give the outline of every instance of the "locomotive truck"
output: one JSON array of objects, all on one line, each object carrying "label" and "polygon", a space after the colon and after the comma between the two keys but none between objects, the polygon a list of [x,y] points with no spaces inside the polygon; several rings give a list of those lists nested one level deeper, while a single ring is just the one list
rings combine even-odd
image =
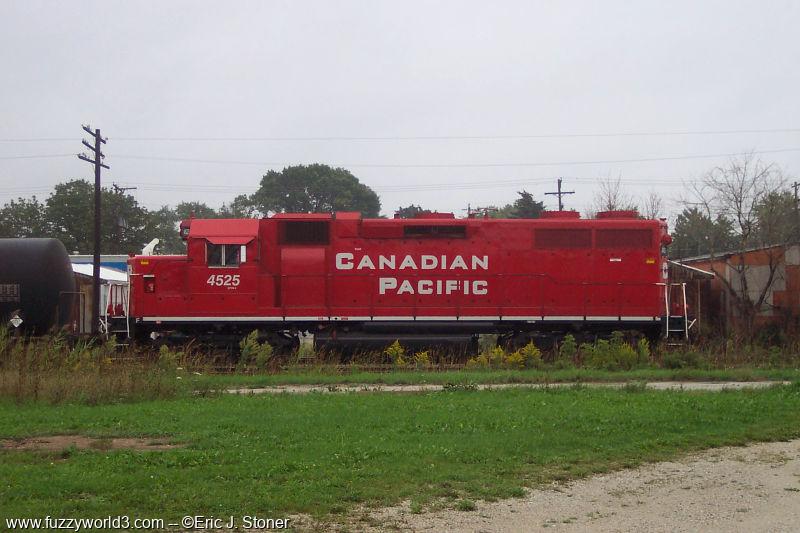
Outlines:
[{"label": "locomotive truck", "polygon": [[616,330],[636,331],[653,338],[660,336],[669,307],[666,248],[671,240],[664,220],[642,220],[633,211],[600,212],[595,220],[581,219],[576,212],[547,212],[539,219],[455,218],[452,214],[430,213],[416,219],[366,219],[354,211],[325,214],[279,214],[263,219],[190,219],[182,222],[180,231],[187,244],[186,255],[133,256],[129,259],[130,291],[126,329],[139,338],[198,339],[232,344],[255,329],[277,349],[293,349],[301,332],[312,332],[318,346],[383,346],[395,340],[432,345],[476,343],[478,334],[496,334],[514,346],[539,338],[556,338],[563,334],[600,335]]}]

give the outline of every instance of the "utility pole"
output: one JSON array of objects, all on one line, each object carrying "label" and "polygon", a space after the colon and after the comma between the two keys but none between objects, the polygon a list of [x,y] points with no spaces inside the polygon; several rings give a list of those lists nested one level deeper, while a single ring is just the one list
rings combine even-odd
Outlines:
[{"label": "utility pole", "polygon": [[101,144],[105,144],[106,140],[101,135],[100,129],[92,130],[90,126],[82,125],[83,130],[94,138],[94,145],[82,139],[82,144],[93,153],[93,159],[84,153],[78,154],[78,158],[94,165],[95,169],[94,202],[94,239],[93,262],[93,301],[91,331],[92,335],[97,333],[100,320],[100,279],[101,207],[101,168],[111,168],[102,162],[105,157],[101,150]]},{"label": "utility pole", "polygon": [[795,181],[791,186],[794,191],[794,208],[795,214],[794,239],[800,239],[800,235],[797,234],[800,233],[800,205],[798,202],[798,188],[800,188],[800,182]]},{"label": "utility pole", "polygon": [[138,188],[136,187],[124,187],[120,186],[115,183],[112,183],[112,187],[116,193],[121,194],[129,190],[135,190]]},{"label": "utility pole", "polygon": [[558,195],[558,201],[559,211],[564,211],[563,207],[562,196],[575,193],[575,191],[562,191],[562,178],[559,177],[557,180],[557,192],[546,192],[545,195]]}]

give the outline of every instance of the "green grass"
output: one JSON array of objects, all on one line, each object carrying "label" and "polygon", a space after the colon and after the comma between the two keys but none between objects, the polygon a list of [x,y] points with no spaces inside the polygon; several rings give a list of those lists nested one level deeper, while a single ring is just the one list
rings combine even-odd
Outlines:
[{"label": "green grass", "polygon": [[674,380],[697,381],[723,381],[800,380],[800,369],[772,369],[740,368],[703,370],[697,369],[678,369],[646,368],[627,371],[609,371],[588,369],[538,370],[534,369],[518,370],[476,370],[420,371],[364,372],[356,368],[337,371],[335,367],[312,367],[308,369],[291,369],[284,373],[245,375],[241,374],[189,376],[193,386],[200,388],[213,388],[234,387],[253,388],[277,385],[300,384],[403,384],[490,383],[601,382],[648,381],[670,381]]},{"label": "green grass", "polygon": [[323,517],[349,510],[357,504],[384,505],[411,499],[418,511],[442,499],[464,510],[474,500],[518,496],[523,487],[666,458],[690,450],[762,440],[786,439],[800,435],[800,385],[753,391],[702,393],[644,391],[635,387],[624,390],[599,390],[580,387],[552,390],[455,391],[405,395],[377,394],[217,396],[93,406],[84,405],[0,402],[0,438],[73,433],[99,437],[122,436],[167,437],[188,447],[160,452],[73,450],[62,453],[0,451],[0,518],[44,515],[94,517],[121,514],[143,517],[179,518],[185,514],[226,515],[255,514],[278,517],[297,511]]}]

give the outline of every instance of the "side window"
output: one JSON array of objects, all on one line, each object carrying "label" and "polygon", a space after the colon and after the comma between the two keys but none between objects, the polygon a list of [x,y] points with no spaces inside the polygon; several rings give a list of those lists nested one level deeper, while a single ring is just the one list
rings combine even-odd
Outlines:
[{"label": "side window", "polygon": [[215,244],[208,242],[206,243],[207,257],[207,262],[208,266],[217,267],[237,267],[240,263],[240,252],[243,246],[238,244]]},{"label": "side window", "polygon": [[224,245],[218,245],[210,243],[207,243],[207,262],[208,266],[224,266],[222,261]]},{"label": "side window", "polygon": [[240,260],[240,253],[241,245],[222,245],[223,247],[225,260],[224,262],[224,266],[239,266]]}]

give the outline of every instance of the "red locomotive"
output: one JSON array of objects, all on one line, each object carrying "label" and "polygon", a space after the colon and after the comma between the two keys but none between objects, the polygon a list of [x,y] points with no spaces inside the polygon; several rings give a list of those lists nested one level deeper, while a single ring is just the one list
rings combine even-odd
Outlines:
[{"label": "red locomotive", "polygon": [[277,347],[296,346],[298,332],[312,331],[318,344],[343,343],[384,344],[395,339],[433,343],[465,342],[482,333],[497,333],[516,345],[538,335],[556,336],[568,332],[602,333],[617,329],[640,331],[652,337],[659,336],[665,311],[666,246],[671,241],[664,221],[639,219],[634,212],[601,212],[597,219],[582,220],[576,212],[551,212],[538,219],[456,219],[450,214],[429,214],[417,219],[362,219],[359,213],[343,212],[331,214],[280,214],[264,219],[193,219],[182,222],[181,233],[187,242],[187,255],[130,257],[130,325],[137,336],[184,336],[235,339],[257,328]]}]

